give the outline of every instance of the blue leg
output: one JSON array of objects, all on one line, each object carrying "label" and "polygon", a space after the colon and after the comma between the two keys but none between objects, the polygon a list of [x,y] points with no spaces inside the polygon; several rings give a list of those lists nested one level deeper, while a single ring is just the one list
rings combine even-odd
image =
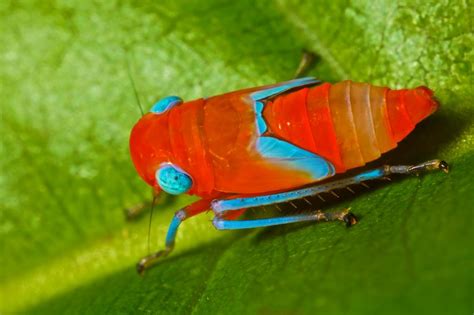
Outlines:
[{"label": "blue leg", "polygon": [[176,212],[171,221],[168,230],[165,241],[165,249],[159,251],[155,253],[149,255],[141,259],[137,264],[137,270],[139,274],[143,274],[144,271],[156,263],[160,259],[166,257],[174,248],[175,240],[178,229],[181,223],[185,220],[193,216],[203,212],[209,209],[209,200],[202,199]]},{"label": "blue leg", "polygon": [[440,170],[447,171],[448,167],[446,162],[438,160],[433,160],[414,165],[385,166],[364,172],[358,175],[345,179],[338,180],[305,188],[280,193],[250,197],[238,198],[232,199],[214,200],[211,204],[213,211],[219,216],[226,211],[252,207],[256,207],[289,201],[319,194],[337,189],[344,188],[350,185],[359,184],[365,181],[383,178],[392,174],[417,174],[421,172],[433,170]]},{"label": "blue leg", "polygon": [[165,249],[161,250],[157,252],[142,258],[137,264],[137,271],[139,274],[143,274],[143,272],[157,262],[161,258],[165,257],[174,250],[174,245],[177,232],[180,225],[186,218],[186,214],[184,210],[179,210],[174,216],[170,223],[167,234],[165,242]]},{"label": "blue leg", "polygon": [[182,210],[181,210],[177,212],[176,212],[173,218],[170,223],[165,241],[165,247],[166,249],[170,249],[174,248],[175,240],[178,229],[180,225],[187,217],[186,213]]},{"label": "blue leg", "polygon": [[316,211],[308,214],[297,215],[293,216],[278,217],[252,220],[226,220],[217,216],[213,220],[213,225],[219,230],[249,229],[252,228],[264,227],[294,223],[308,221],[344,221],[348,227],[357,223],[357,219],[353,214],[349,212],[349,209],[345,209],[341,211],[324,213],[320,211]]}]

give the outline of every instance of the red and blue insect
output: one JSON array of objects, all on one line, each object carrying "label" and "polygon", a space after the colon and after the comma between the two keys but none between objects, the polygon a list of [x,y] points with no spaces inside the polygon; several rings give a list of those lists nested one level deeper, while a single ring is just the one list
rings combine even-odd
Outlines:
[{"label": "red and blue insect", "polygon": [[137,123],[131,132],[130,143],[131,156],[138,173],[156,192],[163,191],[176,195],[185,193],[200,196],[200,200],[176,212],[171,222],[166,239],[165,249],[142,259],[138,265],[139,272],[172,251],[178,227],[186,219],[210,209],[216,214],[212,224],[219,230],[243,229],[305,221],[340,220],[350,225],[357,221],[347,210],[331,215],[318,211],[306,214],[250,220],[239,220],[240,216],[249,208],[295,200],[370,180],[382,178],[394,173],[411,174],[425,170],[440,169],[447,171],[448,163],[438,160],[429,161],[417,165],[383,166],[349,178],[318,183],[333,176],[364,165],[392,149],[413,130],[416,124],[439,108],[431,90],[425,87],[397,90],[349,81],[333,84],[323,83],[313,78],[302,78],[267,86],[246,89],[208,98],[184,102],[177,95],[161,99]]}]

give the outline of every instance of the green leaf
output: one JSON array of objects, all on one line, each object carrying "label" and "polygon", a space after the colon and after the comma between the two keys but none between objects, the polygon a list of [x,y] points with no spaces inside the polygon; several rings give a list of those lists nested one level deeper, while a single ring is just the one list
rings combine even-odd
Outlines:
[{"label": "green leaf", "polygon": [[[472,72],[474,39],[471,6],[462,1],[325,1],[321,3],[291,0],[268,2],[210,0],[205,2],[169,1],[124,1],[95,2],[73,1],[3,1],[0,5],[0,93],[2,100],[1,142],[0,237],[2,264],[0,271],[0,312],[79,314],[181,313],[382,314],[472,314],[473,218],[474,141]],[[135,274],[134,263],[147,252],[147,219],[126,223],[121,209],[150,198],[148,189],[135,172],[128,154],[128,134],[140,114],[126,68],[128,59],[141,101],[148,106],[164,95],[177,95],[190,99],[291,78],[304,48],[317,52],[321,58],[311,74],[329,82],[348,79],[396,87],[426,85],[434,90],[442,105],[441,110],[418,127],[395,151],[384,156],[376,163],[410,163],[440,157],[452,164],[452,172],[398,180],[331,207],[335,209],[349,205],[362,220],[351,230],[337,224],[306,224],[239,232],[217,232],[211,227],[210,214],[188,220],[178,234],[176,252],[141,278]],[[184,197],[162,203],[155,213],[151,237],[152,248],[160,249],[173,211],[192,201]]]}]

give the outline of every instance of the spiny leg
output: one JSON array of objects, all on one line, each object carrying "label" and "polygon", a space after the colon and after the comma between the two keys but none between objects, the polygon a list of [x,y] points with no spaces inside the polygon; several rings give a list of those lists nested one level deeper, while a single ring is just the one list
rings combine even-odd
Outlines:
[{"label": "spiny leg", "polygon": [[[418,174],[425,171],[437,170],[441,170],[447,173],[449,169],[448,165],[445,161],[437,160],[432,160],[415,165],[384,166],[380,168],[365,172],[350,178],[337,181],[318,186],[285,193],[249,198],[239,198],[244,199],[249,202],[246,206],[255,206],[256,201],[260,207],[268,203],[264,200],[256,200],[256,198],[267,197],[286,198],[285,200],[273,201],[276,202],[282,202],[309,196],[305,194],[317,188],[326,189],[323,191],[331,191],[332,189],[345,187],[349,185],[359,183],[366,180],[371,180],[384,177],[393,174]],[[347,228],[357,223],[357,218],[347,209],[335,212],[323,212],[319,210],[308,214],[295,215],[252,220],[229,220],[221,216],[230,212],[224,212],[232,209],[225,209],[220,212],[215,210],[216,216],[213,220],[214,226],[220,230],[246,229],[279,225],[308,221],[345,221]],[[220,201],[214,201],[213,208],[215,204]],[[235,210],[242,211],[242,209],[236,209]],[[235,199],[226,201],[234,201]]]},{"label": "spiny leg", "polygon": [[340,221],[345,222],[346,226],[349,227],[357,223],[357,219],[347,208],[341,211],[331,212],[323,212],[319,210],[306,214],[290,216],[285,216],[268,218],[251,220],[230,220],[217,216],[213,220],[213,224],[217,229],[222,230],[247,229],[253,228],[273,226],[308,221]]},{"label": "spiny leg", "polygon": [[431,160],[415,165],[405,165],[391,166],[387,165],[371,170],[363,172],[355,176],[349,178],[337,180],[309,187],[281,193],[251,197],[246,197],[227,199],[214,200],[211,205],[215,213],[219,215],[227,211],[245,208],[255,207],[285,202],[319,194],[337,189],[344,188],[350,185],[360,184],[366,181],[384,178],[392,174],[413,174],[417,175],[422,172],[436,170],[440,170],[447,172],[449,168],[445,161],[437,160]]},{"label": "spiny leg", "polygon": [[175,240],[178,229],[181,223],[185,220],[189,218],[205,211],[209,209],[210,205],[210,201],[204,199],[195,202],[176,212],[173,218],[170,223],[167,234],[165,242],[165,249],[159,251],[144,257],[137,263],[137,270],[139,274],[143,274],[146,269],[148,269],[155,264],[162,258],[166,257],[174,248]]}]

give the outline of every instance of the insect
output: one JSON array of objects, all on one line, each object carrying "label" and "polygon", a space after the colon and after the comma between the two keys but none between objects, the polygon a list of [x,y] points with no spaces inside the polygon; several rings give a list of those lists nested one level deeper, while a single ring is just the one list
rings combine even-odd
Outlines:
[{"label": "insect", "polygon": [[304,214],[249,220],[239,220],[240,216],[249,208],[274,204],[299,199],[370,180],[383,178],[393,174],[416,174],[424,171],[440,169],[447,172],[449,164],[440,160],[433,160],[414,165],[382,166],[349,178],[320,182],[333,176],[364,165],[392,149],[413,130],[416,124],[439,108],[432,91],[426,87],[396,90],[363,83],[344,81],[335,84],[325,83],[310,77],[270,85],[241,90],[217,96],[185,102],[177,96],[169,96],[158,101],[137,123],[131,132],[130,145],[132,159],[138,173],[156,192],[163,191],[176,195],[185,193],[200,196],[200,200],[177,211],[170,224],[166,239],[165,249],[143,258],[136,267],[141,272],[172,251],[178,227],[184,220],[210,209],[216,214],[212,224],[219,230],[244,229],[306,221],[344,221],[348,227],[357,222],[356,217],[346,210],[329,214],[318,211]]}]

